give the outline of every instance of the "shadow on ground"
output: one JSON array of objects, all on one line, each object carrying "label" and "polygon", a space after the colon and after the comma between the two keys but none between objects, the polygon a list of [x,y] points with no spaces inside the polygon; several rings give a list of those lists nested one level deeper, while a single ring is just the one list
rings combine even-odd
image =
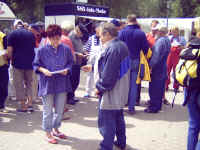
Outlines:
[{"label": "shadow on ground", "polygon": [[[63,140],[58,142],[60,143],[58,144],[70,146],[72,150],[83,150],[81,149],[87,150],[91,149],[91,146],[94,150],[98,150],[99,146],[100,140],[91,140],[78,138],[70,136],[69,136],[67,140],[65,141]],[[132,147],[129,145],[127,145],[126,148],[126,150],[138,150],[140,149],[136,149]],[[114,146],[113,149],[114,150],[120,150],[120,149]],[[84,147],[80,147],[81,144]]]},{"label": "shadow on ground", "polygon": [[41,123],[40,123],[42,119],[42,112],[39,108],[39,105],[34,105],[34,110],[36,111],[30,114],[28,113],[16,112],[17,104],[18,106],[17,101],[9,100],[7,100],[7,107],[9,108],[10,112],[8,113],[0,113],[0,130],[7,132],[11,132],[28,133],[32,132],[35,130],[41,129]]},{"label": "shadow on ground", "polygon": [[[132,116],[131,117],[133,117],[142,120],[161,120],[169,122],[180,122],[187,121],[188,119],[188,117],[187,108],[182,106],[183,105],[176,104],[175,103],[173,108],[172,109],[171,105],[162,105],[162,110],[158,113],[153,114],[149,113],[145,113],[144,110],[144,109],[148,106],[143,103],[145,103],[143,100],[141,106],[136,106],[136,114]],[[125,115],[130,117],[130,116],[130,115],[127,114]]]}]

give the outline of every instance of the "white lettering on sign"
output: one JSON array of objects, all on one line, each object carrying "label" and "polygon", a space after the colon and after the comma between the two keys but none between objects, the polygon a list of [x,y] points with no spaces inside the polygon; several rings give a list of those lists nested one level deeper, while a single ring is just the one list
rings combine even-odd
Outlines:
[{"label": "white lettering on sign", "polygon": [[77,6],[77,11],[85,12],[86,10],[84,6]]},{"label": "white lettering on sign", "polygon": [[88,7],[77,5],[77,11],[82,12],[94,13],[99,14],[106,14],[106,10],[102,8],[98,8]]},{"label": "white lettering on sign", "polygon": [[86,11],[89,12],[95,13],[95,9],[90,7],[87,7]]},{"label": "white lettering on sign", "polygon": [[98,8],[96,8],[96,13],[102,14],[106,14],[106,10]]}]

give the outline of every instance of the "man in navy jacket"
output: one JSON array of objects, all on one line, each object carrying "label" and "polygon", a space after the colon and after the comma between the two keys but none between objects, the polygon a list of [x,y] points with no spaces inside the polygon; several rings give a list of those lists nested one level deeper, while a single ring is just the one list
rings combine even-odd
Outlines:
[{"label": "man in navy jacket", "polygon": [[128,101],[128,113],[132,115],[135,114],[135,107],[136,100],[138,96],[138,86],[136,83],[136,81],[139,69],[140,61],[140,53],[142,49],[145,55],[146,54],[148,50],[149,46],[145,33],[140,29],[140,27],[137,22],[136,15],[134,14],[132,14],[127,16],[127,23],[128,25],[119,32],[119,39],[123,41],[127,44],[130,56],[130,67],[131,71],[130,80],[130,87]]}]

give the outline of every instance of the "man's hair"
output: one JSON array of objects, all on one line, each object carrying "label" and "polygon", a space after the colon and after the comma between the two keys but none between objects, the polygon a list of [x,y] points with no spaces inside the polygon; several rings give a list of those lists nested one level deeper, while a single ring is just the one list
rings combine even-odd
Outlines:
[{"label": "man's hair", "polygon": [[61,36],[62,32],[62,30],[60,26],[56,24],[52,24],[48,26],[47,29],[46,34],[47,32],[47,37],[52,38],[50,37]]},{"label": "man's hair", "polygon": [[179,27],[177,26],[173,26],[171,29],[172,32],[175,31],[179,32]]},{"label": "man's hair", "polygon": [[129,22],[133,23],[137,22],[137,16],[135,14],[131,14],[127,16],[127,22]]},{"label": "man's hair", "polygon": [[168,28],[164,26],[159,26],[158,31],[166,35],[168,32]]},{"label": "man's hair", "polygon": [[159,24],[159,21],[154,19],[155,20],[152,20],[151,24],[155,23],[158,24]]},{"label": "man's hair", "polygon": [[108,22],[101,24],[101,26],[100,27],[103,34],[107,32],[111,35],[110,36],[114,37],[118,36],[118,31],[116,27],[116,26],[109,22]]}]

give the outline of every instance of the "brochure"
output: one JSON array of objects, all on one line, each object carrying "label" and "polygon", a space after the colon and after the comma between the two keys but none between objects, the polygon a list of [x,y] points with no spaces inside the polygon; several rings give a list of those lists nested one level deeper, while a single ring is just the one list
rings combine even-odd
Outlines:
[{"label": "brochure", "polygon": [[2,66],[6,64],[7,62],[3,57],[4,54],[6,54],[6,51],[4,50],[0,50],[0,66]]},{"label": "brochure", "polygon": [[61,73],[67,69],[61,69],[63,70],[59,70],[51,72],[53,74],[57,74]]},{"label": "brochure", "polygon": [[0,56],[4,55],[5,53],[6,55],[6,51],[4,50],[0,50]]}]

